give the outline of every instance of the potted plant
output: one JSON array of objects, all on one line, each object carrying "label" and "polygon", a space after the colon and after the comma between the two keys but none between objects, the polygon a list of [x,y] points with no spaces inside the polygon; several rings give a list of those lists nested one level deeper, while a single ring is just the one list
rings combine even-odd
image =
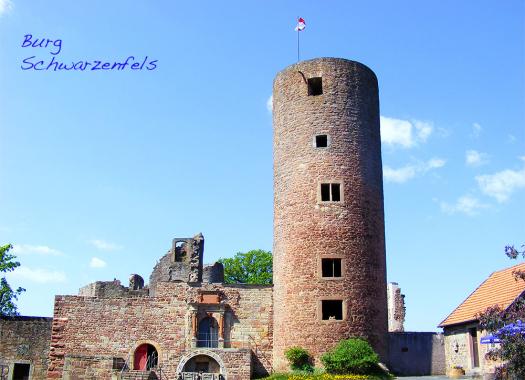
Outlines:
[{"label": "potted plant", "polygon": [[465,371],[462,366],[457,365],[457,366],[452,367],[451,372],[450,370],[450,375],[449,377],[456,379],[462,377],[464,374],[465,376]]}]

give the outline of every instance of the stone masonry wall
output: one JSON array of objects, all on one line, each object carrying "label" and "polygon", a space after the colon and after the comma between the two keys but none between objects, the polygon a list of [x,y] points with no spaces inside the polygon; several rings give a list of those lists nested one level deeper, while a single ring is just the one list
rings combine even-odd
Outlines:
[{"label": "stone masonry wall", "polygon": [[46,380],[47,366],[51,336],[52,318],[38,317],[0,317],[0,364],[9,365],[10,372],[13,372],[13,363],[30,363],[30,369],[31,379],[36,380]]},{"label": "stone masonry wall", "polygon": [[479,339],[488,333],[477,329],[477,336],[479,355],[479,360],[480,366],[476,370],[473,366],[473,358],[472,339],[468,331],[469,328],[478,328],[476,323],[447,327],[444,330],[444,340],[446,363],[446,369],[447,375],[454,366],[461,366],[468,373],[472,372],[493,373],[495,368],[499,363],[486,359],[485,356],[492,345],[488,344],[479,344]]},{"label": "stone masonry wall", "polygon": [[[367,338],[384,361],[388,360],[386,278],[383,195],[378,89],[377,79],[373,72],[363,64],[343,59],[321,58],[294,64],[276,75],[273,90],[274,165],[274,366],[278,370],[286,369],[285,350],[291,346],[300,345],[314,355],[316,365],[320,365],[319,356],[342,339],[357,335]],[[343,299],[343,320],[321,320],[321,300]],[[321,258],[342,258],[342,278],[323,279],[320,272]],[[341,202],[322,202],[320,196],[320,183],[341,183]],[[323,95],[309,97],[307,79],[321,76]],[[328,148],[315,148],[314,141],[317,134],[328,134]]]},{"label": "stone masonry wall", "polygon": [[[198,286],[181,283],[159,282],[156,287],[156,297],[116,298],[101,298],[74,296],[56,296],[55,301],[55,311],[49,359],[50,363],[48,374],[49,379],[60,378],[64,375],[73,376],[78,379],[87,379],[95,372],[98,379],[108,379],[112,376],[109,364],[113,357],[132,361],[133,352],[141,343],[149,343],[155,346],[159,355],[159,363],[163,368],[163,377],[176,378],[176,370],[183,354],[191,351],[191,321],[188,304],[197,301],[199,291],[219,290],[224,294],[229,323],[230,337],[225,349],[213,349],[228,353],[228,345],[233,350],[237,348],[250,348],[253,352],[254,371],[261,373],[269,372],[271,368],[271,313],[272,291],[271,287],[221,286],[217,284],[202,286]],[[250,376],[245,377],[246,368],[252,368],[250,363],[242,365],[244,369],[234,369],[242,375],[239,380],[247,380]],[[232,362],[236,363],[241,359],[237,358]]]}]

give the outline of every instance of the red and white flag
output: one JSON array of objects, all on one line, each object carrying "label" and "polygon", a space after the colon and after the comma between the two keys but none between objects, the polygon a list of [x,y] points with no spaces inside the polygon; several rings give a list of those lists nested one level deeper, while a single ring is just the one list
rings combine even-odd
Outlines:
[{"label": "red and white flag", "polygon": [[300,31],[304,30],[306,26],[305,21],[303,18],[299,18],[298,21],[296,28],[295,26],[295,31]]}]

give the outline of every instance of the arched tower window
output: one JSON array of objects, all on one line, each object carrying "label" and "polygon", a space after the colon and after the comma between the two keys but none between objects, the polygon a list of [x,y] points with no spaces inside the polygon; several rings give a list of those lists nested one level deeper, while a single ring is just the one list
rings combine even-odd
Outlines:
[{"label": "arched tower window", "polygon": [[198,329],[198,334],[197,347],[218,348],[218,324],[216,319],[210,316],[203,319],[199,322]]}]

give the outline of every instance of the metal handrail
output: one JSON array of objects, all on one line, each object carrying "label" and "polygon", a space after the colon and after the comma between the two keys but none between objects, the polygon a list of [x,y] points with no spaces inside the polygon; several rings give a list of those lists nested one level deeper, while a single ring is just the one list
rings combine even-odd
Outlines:
[{"label": "metal handrail", "polygon": [[125,362],[120,372],[120,377],[122,377],[123,373],[127,370],[129,370],[129,363],[131,359],[132,355],[128,356],[128,358]]},{"label": "metal handrail", "polygon": [[158,354],[159,353],[155,352],[154,353],[148,356],[147,359],[146,366],[146,370],[150,370],[157,367],[158,365]]}]

